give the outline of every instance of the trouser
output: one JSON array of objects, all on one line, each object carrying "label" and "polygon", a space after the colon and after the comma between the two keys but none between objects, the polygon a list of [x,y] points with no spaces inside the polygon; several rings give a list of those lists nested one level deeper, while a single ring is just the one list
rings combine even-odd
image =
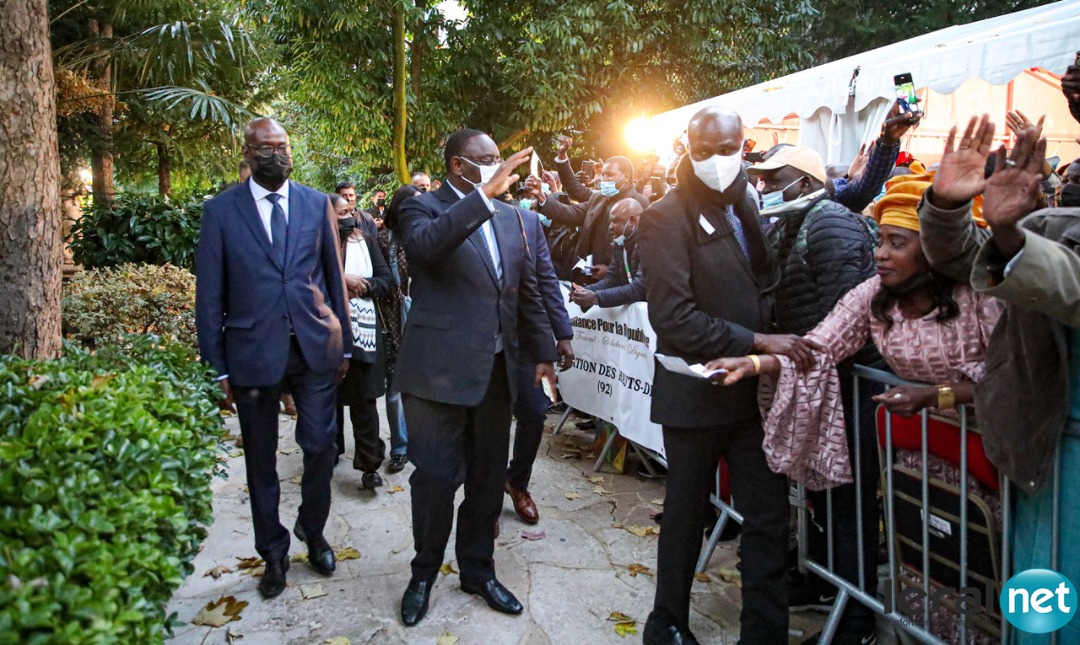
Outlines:
[{"label": "trouser", "polygon": [[296,439],[303,452],[304,468],[301,483],[301,503],[298,513],[299,524],[308,536],[322,535],[329,513],[331,498],[331,481],[335,456],[336,425],[333,413],[337,388],[337,372],[315,373],[309,367],[294,337],[291,343],[286,375],[281,383],[270,387],[234,387],[234,393],[244,446],[244,456],[254,528],[256,550],[264,560],[271,561],[287,558],[290,542],[289,532],[279,521],[280,485],[276,467],[279,399],[284,385],[291,390],[299,413],[296,424]]},{"label": "trouser", "polygon": [[[854,380],[850,368],[841,367],[840,378],[849,452],[852,457],[852,478],[856,473],[856,458],[861,475],[858,481],[832,489],[833,571],[855,585],[859,585],[859,549],[856,487],[861,491],[863,545],[862,567],[865,583],[864,590],[872,595],[876,593],[879,534],[879,516],[877,498],[880,479],[875,412],[876,404],[871,397],[883,390],[883,386],[864,379],[860,380],[858,417],[860,444],[858,453],[855,444],[855,422],[856,414],[853,387]],[[824,566],[828,567],[828,541],[825,529],[828,524],[828,493],[824,491],[810,491],[807,497],[814,511],[809,527],[808,553],[813,560]],[[857,601],[848,601],[840,626],[841,630],[862,632],[875,628],[875,617],[873,611]],[[822,585],[828,584],[815,576],[814,580]]]},{"label": "trouser", "polygon": [[390,455],[405,455],[408,451],[408,438],[404,410],[401,399],[401,393],[394,390],[388,390],[385,400],[387,419],[390,432]]},{"label": "trouser", "polygon": [[788,612],[786,570],[789,508],[787,479],[768,468],[762,447],[763,435],[760,420],[700,428],[663,427],[668,469],[667,486],[658,549],[657,586],[653,612],[657,618],[688,630],[691,588],[709,506],[709,497],[719,459],[723,455],[729,464],[735,503],[744,516],[740,551],[742,583],[741,642],[756,645],[786,644],[788,639]]},{"label": "trouser", "polygon": [[513,456],[509,466],[507,478],[511,486],[520,491],[527,491],[531,477],[532,470],[542,438],[547,411],[552,403],[542,389],[534,384],[536,362],[522,359],[518,368],[518,392],[514,407],[514,415],[517,419],[513,448]]},{"label": "trouser", "polygon": [[[348,406],[355,445],[353,464],[354,469],[366,472],[376,472],[381,465],[385,454],[385,443],[379,435],[379,416],[375,399],[369,399],[360,404]],[[344,405],[337,404],[337,427],[338,455],[344,454]]]},{"label": "trouser", "polygon": [[466,496],[458,508],[457,540],[455,548],[462,583],[478,587],[495,576],[493,558],[495,525],[501,512],[509,446],[509,429],[512,405],[504,353],[499,353],[495,358],[487,390],[481,402],[471,407],[436,402],[403,393],[403,402],[410,434],[410,458],[416,467],[410,478],[414,546],[417,553],[411,564],[413,578],[426,581],[434,579],[441,565],[453,524],[455,492],[464,483]]}]

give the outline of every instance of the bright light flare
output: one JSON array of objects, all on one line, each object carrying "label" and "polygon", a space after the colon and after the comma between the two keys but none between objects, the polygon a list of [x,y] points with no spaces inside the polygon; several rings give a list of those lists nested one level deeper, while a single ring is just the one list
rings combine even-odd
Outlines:
[{"label": "bright light flare", "polygon": [[636,151],[646,153],[651,153],[656,151],[658,147],[657,133],[650,118],[643,116],[630,121],[627,125],[624,131],[624,139],[629,146]]}]

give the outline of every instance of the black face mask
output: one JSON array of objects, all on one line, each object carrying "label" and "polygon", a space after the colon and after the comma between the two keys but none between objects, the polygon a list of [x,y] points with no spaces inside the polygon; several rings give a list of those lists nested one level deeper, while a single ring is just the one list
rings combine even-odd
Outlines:
[{"label": "black face mask", "polygon": [[291,175],[292,165],[291,158],[285,155],[275,154],[268,158],[253,157],[250,161],[252,176],[262,183],[273,185],[280,185]]},{"label": "black face mask", "polygon": [[380,208],[385,207],[386,202],[385,198],[381,198],[381,199],[376,200],[375,205]]},{"label": "black face mask", "polygon": [[1080,184],[1070,184],[1063,185],[1058,200],[1059,207],[1080,207]]},{"label": "black face mask", "polygon": [[338,219],[339,233],[340,236],[343,240],[349,237],[352,233],[360,225],[356,217],[352,216]]}]

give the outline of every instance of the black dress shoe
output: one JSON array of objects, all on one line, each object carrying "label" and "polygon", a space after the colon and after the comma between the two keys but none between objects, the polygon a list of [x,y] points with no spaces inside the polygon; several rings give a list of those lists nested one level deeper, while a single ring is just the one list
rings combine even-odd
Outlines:
[{"label": "black dress shoe", "polygon": [[403,623],[407,626],[414,626],[423,618],[428,609],[430,596],[434,581],[422,581],[412,577],[408,585],[401,602],[401,616]]},{"label": "black dress shoe", "polygon": [[688,629],[682,629],[675,625],[658,617],[651,613],[644,627],[643,640],[643,645],[699,645],[699,642]]},{"label": "black dress shoe", "polygon": [[461,589],[467,593],[479,595],[486,601],[489,606],[497,611],[508,614],[519,614],[523,612],[523,607],[513,594],[508,590],[496,579],[492,578],[480,586],[475,587],[462,583]]},{"label": "black dress shoe", "polygon": [[405,467],[408,461],[408,456],[405,454],[399,454],[397,455],[391,455],[388,463],[387,470],[388,473],[397,473],[402,471]]},{"label": "black dress shoe", "polygon": [[336,560],[332,548],[321,534],[309,540],[298,522],[294,526],[294,533],[299,540],[308,546],[308,562],[315,571],[323,575],[330,575],[336,570]]},{"label": "black dress shoe", "polygon": [[286,587],[286,573],[289,567],[289,562],[288,557],[280,560],[266,562],[263,575],[260,580],[258,587],[260,594],[265,598],[272,598],[281,594]]}]

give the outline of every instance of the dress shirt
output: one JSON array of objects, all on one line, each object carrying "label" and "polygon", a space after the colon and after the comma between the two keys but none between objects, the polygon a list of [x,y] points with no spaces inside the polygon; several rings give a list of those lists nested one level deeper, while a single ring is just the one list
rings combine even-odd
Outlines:
[{"label": "dress shirt", "polygon": [[289,182],[287,179],[277,191],[270,191],[256,183],[255,181],[249,180],[250,189],[256,204],[261,222],[269,240],[273,243],[273,238],[271,230],[271,216],[273,207],[273,203],[265,197],[273,192],[279,194],[282,198],[278,203],[281,207],[285,215],[286,225],[289,221]]},{"label": "dress shirt", "polygon": [[[502,277],[502,271],[501,260],[496,239],[494,233],[490,217],[481,224],[480,230],[496,270],[501,285]],[[495,208],[485,192],[478,187],[473,189],[479,193],[489,211],[493,214],[495,213]],[[502,332],[500,327],[496,341],[496,347],[495,349],[496,355],[504,350],[504,344]],[[465,195],[452,184],[449,180],[446,182],[460,199],[464,199]]]}]

